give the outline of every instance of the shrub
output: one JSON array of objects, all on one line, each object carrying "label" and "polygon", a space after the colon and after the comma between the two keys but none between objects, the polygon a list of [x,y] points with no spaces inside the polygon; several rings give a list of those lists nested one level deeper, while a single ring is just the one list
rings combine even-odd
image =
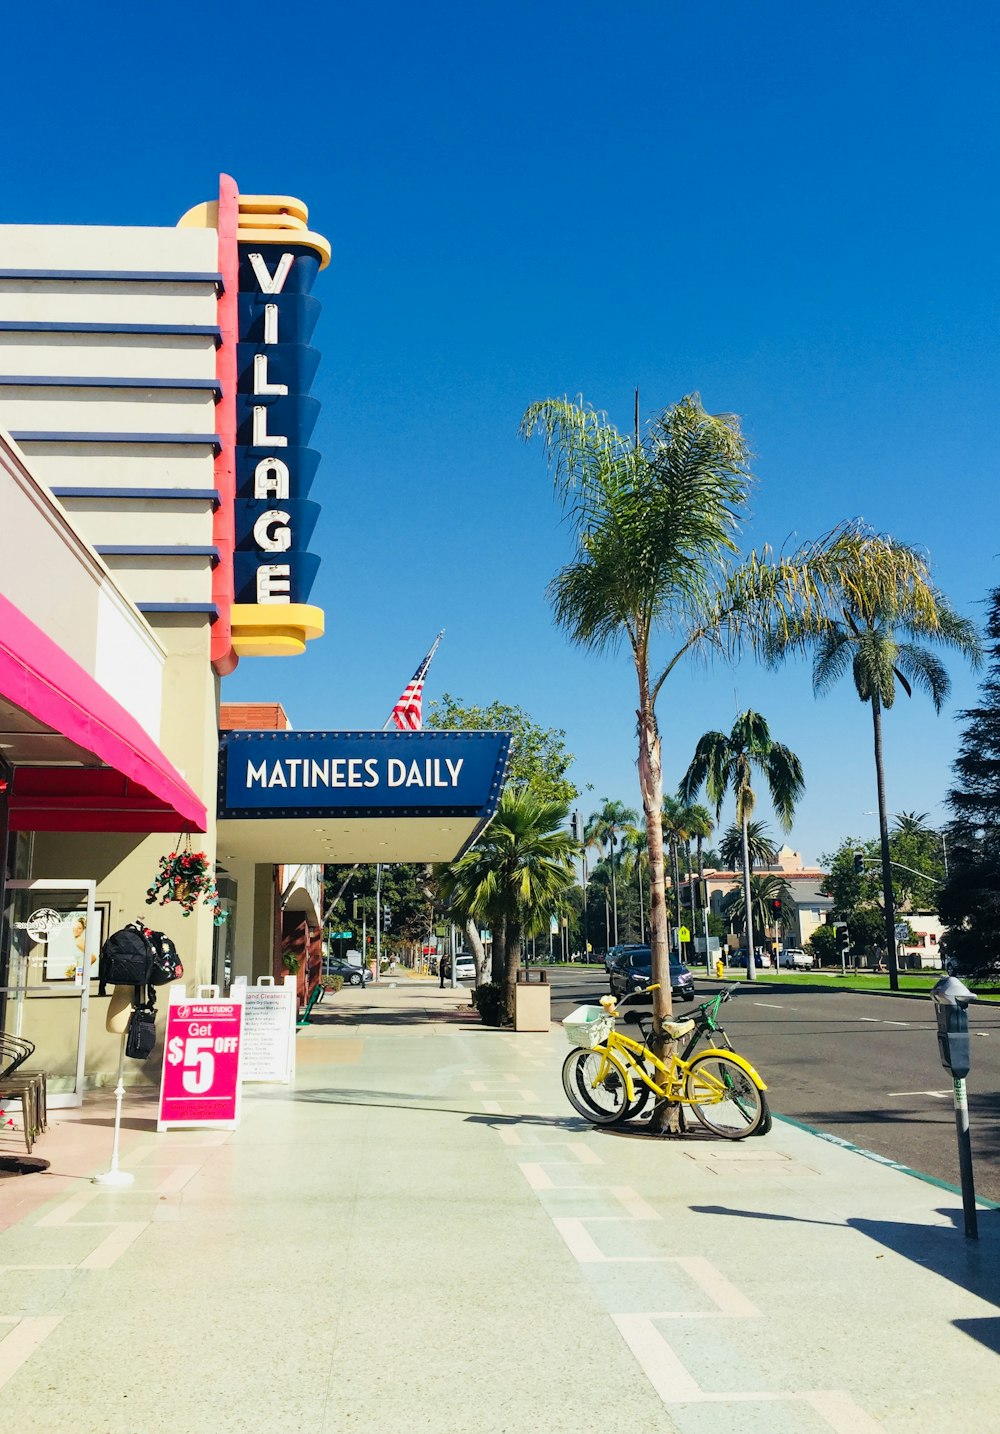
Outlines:
[{"label": "shrub", "polygon": [[324,991],[337,992],[343,987],[343,977],[339,975],[324,974],[319,977],[319,984]]},{"label": "shrub", "polygon": [[479,1013],[484,1025],[499,1026],[503,1023],[504,1003],[504,989],[495,983],[477,985],[472,992],[472,1003]]}]

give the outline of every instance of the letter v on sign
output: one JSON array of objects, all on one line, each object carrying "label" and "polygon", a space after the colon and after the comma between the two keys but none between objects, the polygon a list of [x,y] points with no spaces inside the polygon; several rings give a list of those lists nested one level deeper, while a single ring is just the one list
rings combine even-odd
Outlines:
[{"label": "letter v on sign", "polygon": [[282,290],[295,257],[287,252],[282,254],[273,276],[268,269],[263,255],[258,252],[251,252],[248,257],[262,294],[280,294]]}]

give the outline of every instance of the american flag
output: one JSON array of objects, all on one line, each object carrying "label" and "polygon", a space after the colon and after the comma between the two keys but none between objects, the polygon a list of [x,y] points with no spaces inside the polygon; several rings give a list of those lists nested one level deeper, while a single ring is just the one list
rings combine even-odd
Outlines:
[{"label": "american flag", "polygon": [[422,699],[424,683],[431,662],[443,635],[443,630],[437,636],[430,650],[425,657],[393,708],[390,719],[400,731],[413,731],[420,730],[422,725]]}]

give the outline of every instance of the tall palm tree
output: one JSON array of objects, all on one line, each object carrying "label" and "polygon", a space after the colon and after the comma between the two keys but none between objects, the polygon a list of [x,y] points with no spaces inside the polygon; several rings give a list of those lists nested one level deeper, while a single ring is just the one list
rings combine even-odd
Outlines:
[{"label": "tall palm tree", "polygon": [[624,870],[629,877],[634,874],[636,878],[638,891],[638,904],[640,924],[640,941],[645,944],[645,906],[643,886],[643,872],[648,869],[648,839],[645,832],[636,828],[631,836],[627,838],[623,846]]},{"label": "tall palm tree", "polygon": [[910,697],[915,686],[925,691],[938,713],[951,688],[950,679],[940,657],[921,642],[956,650],[978,667],[983,649],[974,623],[954,612],[944,594],[931,585],[928,560],[912,548],[889,537],[884,542],[904,560],[919,564],[930,601],[915,605],[907,592],[871,592],[863,582],[841,592],[837,615],[792,622],[772,634],[765,648],[773,661],[793,650],[813,652],[812,686],[817,694],[825,693],[850,670],[858,698],[871,707],[881,849],[885,933],[891,989],[898,989],[894,907],[884,771],[882,714],[893,707],[898,689]]},{"label": "tall palm tree", "polygon": [[[737,537],[748,508],[751,484],[748,449],[735,415],[709,415],[695,393],[657,414],[641,433],[636,394],[634,435],[625,435],[585,403],[555,397],[530,405],[520,422],[523,437],[542,436],[556,490],[574,530],[576,551],[551,582],[549,591],[556,621],[576,643],[597,652],[627,644],[635,665],[637,685],[638,770],[649,847],[650,913],[655,1051],[667,1046],[662,1022],[672,1014],[661,820],[663,797],[661,736],[656,703],[669,676],[688,654],[716,652],[731,660],[762,645],[768,631],[802,617],[829,613],[831,593],[860,582],[889,593],[912,588],[914,607],[921,606],[922,592],[903,556],[887,548],[862,524],[847,524],[787,555],[755,550],[740,559]],[[654,659],[653,644],[665,633],[670,641],[665,655]]]},{"label": "tall palm tree", "polygon": [[503,930],[503,952],[494,952],[493,981],[501,987],[501,1002],[506,1023],[513,1020],[514,994],[522,939],[547,929],[550,915],[566,909],[568,894],[575,882],[573,863],[575,844],[563,827],[568,813],[564,803],[539,800],[526,789],[506,788],[501,794],[493,820],[477,844],[443,872],[442,895],[456,910],[489,920],[495,935]]},{"label": "tall palm tree", "polygon": [[[712,834],[714,829],[714,822],[708,808],[697,804],[687,807],[687,835],[693,836],[697,854],[697,877],[700,886],[704,880],[704,845]],[[705,901],[702,907],[702,921],[704,941],[704,961],[709,962],[709,907]],[[694,932],[694,881],[689,885],[692,890],[692,932]]]},{"label": "tall palm tree", "polygon": [[667,795],[663,800],[662,828],[671,864],[673,917],[675,924],[680,924],[681,918],[680,895],[680,875],[679,848],[688,840],[688,831],[686,823],[687,811],[684,803],[678,798]]},{"label": "tall palm tree", "polygon": [[[756,867],[767,867],[773,865],[777,858],[777,851],[770,837],[765,823],[761,821],[750,821],[747,826],[747,845],[751,870]],[[720,843],[720,856],[730,870],[741,869],[743,862],[743,834],[741,826],[733,824],[725,832]]]},{"label": "tall palm tree", "polygon": [[[789,925],[795,913],[794,897],[788,882],[782,877],[775,875],[762,875],[750,877],[750,910],[754,929],[764,937],[769,925],[776,930],[779,923],[785,926]],[[742,884],[731,889],[722,900],[723,910],[737,929],[746,928],[746,889]],[[775,913],[774,902],[780,903],[779,912]]]},{"label": "tall palm tree", "polygon": [[766,721],[760,714],[748,710],[738,716],[729,735],[714,730],[704,734],[698,741],[694,756],[680,784],[684,798],[692,802],[703,787],[715,807],[717,818],[727,794],[732,791],[736,804],[736,819],[742,830],[742,868],[748,956],[748,980],[755,980],[752,924],[748,918],[752,909],[750,881],[751,871],[748,835],[748,827],[756,802],[752,781],[755,769],[764,776],[777,818],[786,832],[790,829],[796,803],[805,786],[798,757],[784,745],[773,741]]},{"label": "tall palm tree", "polygon": [[618,945],[618,912],[616,866],[616,848],[635,831],[635,823],[638,819],[637,813],[620,802],[605,797],[599,810],[591,815],[586,827],[586,839],[607,849],[609,855],[612,885],[613,939],[612,945]]}]

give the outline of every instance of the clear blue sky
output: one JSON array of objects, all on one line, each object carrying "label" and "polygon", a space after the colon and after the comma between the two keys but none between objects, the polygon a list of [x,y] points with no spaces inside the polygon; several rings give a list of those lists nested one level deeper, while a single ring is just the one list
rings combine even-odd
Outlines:
[{"label": "clear blue sky", "polygon": [[[544,586],[569,552],[538,447],[524,447],[515,431],[528,402],[577,392],[627,426],[636,384],[646,415],[697,388],[709,408],[742,414],[760,476],[748,542],[810,537],[853,515],[929,549],[940,586],[971,616],[998,579],[998,262],[997,10],[984,2],[737,0],[691,6],[656,0],[614,6],[594,0],[377,0],[289,5],[184,0],[157,7],[57,3],[7,13],[3,221],[169,225],[230,171],[245,192],[285,192],[304,198],[335,256],[320,282],[319,373],[322,520],[311,545],[326,556],[313,598],[327,610],[328,635],[299,660],[245,660],[223,689],[229,699],[281,698],[298,727],[378,727],[439,628],[447,629],[427,691],[522,704],[541,723],[565,728],[585,811],[605,794],[638,806],[631,661],[594,658],[570,647],[551,623]],[[684,670],[663,694],[666,783],[679,777],[701,732],[754,705],[802,759],[809,787],[790,840],[810,860],[848,834],[875,833],[870,717],[849,685],[816,702],[804,666],[769,675],[744,662],[738,669]],[[976,698],[976,680],[953,661],[954,703],[938,718],[924,697],[901,698],[886,722],[889,809],[940,812],[958,733],[953,713]]]}]

